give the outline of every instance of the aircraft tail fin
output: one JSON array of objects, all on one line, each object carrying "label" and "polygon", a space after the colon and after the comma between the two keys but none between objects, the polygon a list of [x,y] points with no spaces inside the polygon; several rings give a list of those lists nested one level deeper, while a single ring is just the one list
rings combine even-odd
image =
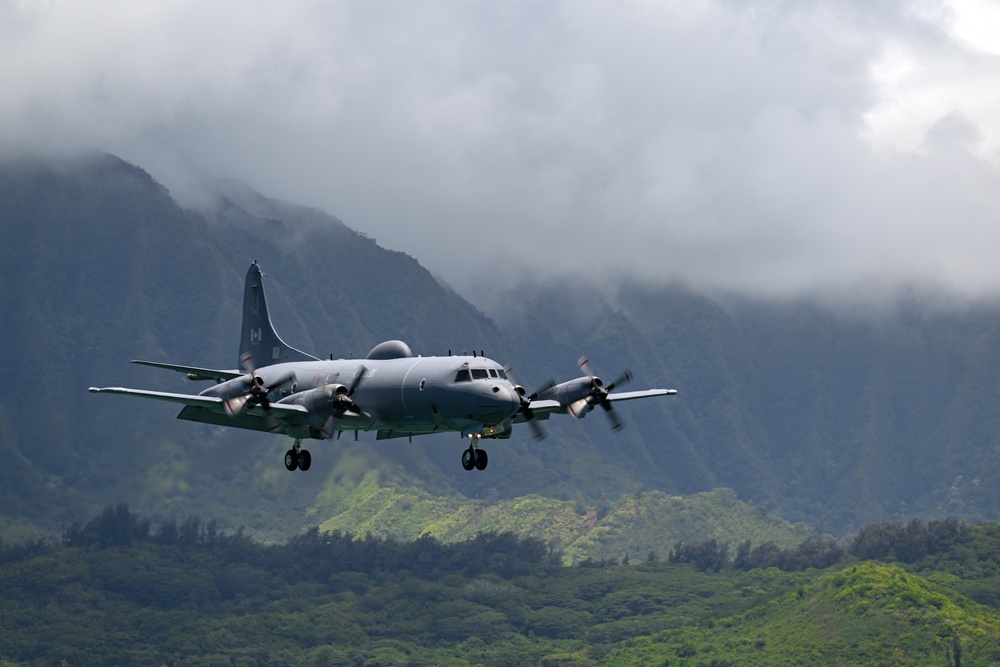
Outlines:
[{"label": "aircraft tail fin", "polygon": [[286,344],[278,335],[269,317],[264,291],[261,270],[255,260],[247,272],[245,286],[239,364],[241,368],[249,364],[256,368],[292,361],[310,361],[316,358]]}]

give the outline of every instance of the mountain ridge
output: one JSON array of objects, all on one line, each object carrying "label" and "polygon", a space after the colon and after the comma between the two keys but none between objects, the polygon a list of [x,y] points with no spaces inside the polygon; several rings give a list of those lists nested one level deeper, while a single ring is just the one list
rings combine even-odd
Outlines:
[{"label": "mountain ridge", "polygon": [[[1,376],[29,380],[33,390],[14,392],[0,408],[0,495],[4,518],[22,534],[36,526],[52,531],[111,502],[126,501],[157,520],[195,513],[279,539],[333,518],[342,460],[361,460],[396,481],[454,502],[495,504],[535,496],[577,508],[612,507],[623,498],[659,493],[682,498],[729,487],[741,502],[840,536],[870,522],[901,518],[996,519],[1000,500],[988,491],[1000,482],[997,448],[1000,341],[1000,308],[988,303],[950,311],[903,302],[877,318],[844,318],[810,302],[778,304],[731,299],[724,305],[682,287],[622,283],[615,293],[601,294],[561,281],[512,294],[502,320],[494,320],[438,282],[415,258],[385,248],[321,211],[274,200],[231,184],[204,210],[182,208],[148,173],[113,156],[99,155],[63,163],[12,160],[0,164],[0,313],[0,334],[16,354],[0,355]],[[529,392],[550,376],[565,380],[579,373],[573,361],[585,352],[607,377],[631,367],[637,386],[676,386],[679,396],[620,406],[628,428],[613,435],[599,412],[581,422],[555,418],[545,423],[550,438],[540,444],[520,429],[491,456],[490,476],[470,476],[458,467],[459,439],[444,437],[415,438],[413,444],[339,441],[314,448],[314,466],[308,475],[290,476],[280,467],[281,439],[175,422],[166,406],[85,394],[87,385],[109,384],[191,392],[199,388],[175,374],[130,366],[133,357],[208,366],[235,364],[242,275],[255,258],[266,271],[273,320],[285,341],[317,355],[359,356],[385,338],[404,338],[418,354],[445,354],[448,349],[481,349],[512,367]],[[340,477],[344,484],[360,484],[363,477]]]}]

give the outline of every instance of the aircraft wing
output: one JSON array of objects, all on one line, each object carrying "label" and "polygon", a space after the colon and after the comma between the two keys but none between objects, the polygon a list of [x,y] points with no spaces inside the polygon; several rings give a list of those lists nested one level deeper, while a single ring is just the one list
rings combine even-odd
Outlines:
[{"label": "aircraft wing", "polygon": [[[558,400],[533,400],[530,405],[535,419],[548,419],[552,413],[568,413],[568,407],[562,405]],[[676,389],[651,389],[646,390],[627,392],[613,392],[608,395],[608,400],[615,401],[631,400],[649,397],[673,395],[678,393]],[[521,423],[527,421],[522,412],[514,418],[514,423]]]},{"label": "aircraft wing", "polygon": [[214,379],[220,382],[241,377],[247,373],[236,370],[225,370],[211,369],[149,361],[141,360],[131,360],[131,363],[153,367],[171,370],[193,376],[192,379]]},{"label": "aircraft wing", "polygon": [[222,406],[223,399],[216,397],[143,390],[118,387],[91,387],[87,390],[92,393],[112,393],[139,397],[170,402],[209,408],[218,408]]},{"label": "aircraft wing", "polygon": [[[555,400],[535,400],[531,402],[531,409],[535,419],[547,420],[553,412],[565,413],[567,409]],[[513,423],[522,423],[528,421],[521,411],[515,417]]]},{"label": "aircraft wing", "polygon": [[648,397],[669,395],[673,395],[677,394],[677,390],[673,389],[652,389],[646,390],[627,392],[613,392],[608,395],[608,400],[613,401],[617,401],[630,400]]},{"label": "aircraft wing", "polygon": [[[182,404],[188,406],[206,408],[218,412],[223,410],[223,399],[217,397],[125,388],[119,387],[107,387],[103,388],[91,387],[87,390],[92,393],[112,393]],[[270,404],[270,412],[279,416],[287,416],[303,414],[308,414],[308,410],[304,406],[274,402]],[[265,415],[263,408],[256,406],[246,413]]]}]

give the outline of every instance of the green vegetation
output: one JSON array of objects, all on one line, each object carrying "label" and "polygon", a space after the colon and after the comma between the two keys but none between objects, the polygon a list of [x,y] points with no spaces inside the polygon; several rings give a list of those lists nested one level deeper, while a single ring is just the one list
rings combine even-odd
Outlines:
[{"label": "green vegetation", "polygon": [[692,624],[676,632],[665,631],[637,639],[611,651],[609,663],[620,665],[672,664],[681,665],[805,665],[885,664],[928,665],[990,665],[1000,659],[1000,614],[956,596],[954,592],[897,568],[869,562],[810,578],[797,589],[739,615],[713,622]]},{"label": "green vegetation", "polygon": [[770,542],[785,547],[796,545],[814,532],[808,526],[795,526],[741,502],[730,489],[717,489],[713,491],[680,497],[654,491],[635,496],[628,495],[613,505],[605,517],[600,517],[595,527],[565,547],[568,556],[577,561],[588,559],[620,559],[627,554],[634,558],[645,558],[651,553],[665,556],[676,543],[704,542],[711,539],[735,543],[748,540],[755,544]]},{"label": "green vegetation", "polygon": [[650,554],[666,555],[677,542],[701,542],[711,538],[734,543],[750,540],[753,544],[769,543],[784,547],[796,545],[814,532],[804,525],[794,526],[740,502],[731,490],[723,489],[678,498],[654,491],[635,496],[629,495],[600,511],[568,501],[533,495],[489,502],[457,497],[436,496],[419,488],[383,482],[377,470],[356,468],[357,460],[351,459],[332,476],[345,487],[355,484],[351,493],[342,493],[342,486],[323,494],[322,514],[333,515],[318,526],[323,531],[337,531],[409,541],[425,534],[448,543],[470,539],[482,532],[509,532],[522,537],[535,537],[560,549],[567,564],[589,560],[620,560],[625,557],[646,559]]},{"label": "green vegetation", "polygon": [[[874,525],[840,550],[836,561],[819,570],[809,566],[818,550],[801,545],[771,552],[793,570],[753,567],[729,558],[717,570],[706,562],[684,563],[685,554],[672,551],[665,560],[622,563],[593,561],[574,567],[560,566],[561,556],[537,539],[492,532],[449,545],[428,536],[406,542],[311,530],[280,545],[263,545],[241,532],[230,533],[195,517],[156,526],[117,504],[83,525],[73,524],[57,544],[34,542],[0,547],[0,664],[133,665],[252,665],[266,662],[293,665],[841,665],[845,664],[988,665],[1000,661],[1000,612],[957,593],[959,586],[988,582],[996,570],[975,565],[996,557],[998,525],[968,526],[948,522]],[[889,554],[902,547],[915,562],[890,565],[856,558],[858,552]]]}]

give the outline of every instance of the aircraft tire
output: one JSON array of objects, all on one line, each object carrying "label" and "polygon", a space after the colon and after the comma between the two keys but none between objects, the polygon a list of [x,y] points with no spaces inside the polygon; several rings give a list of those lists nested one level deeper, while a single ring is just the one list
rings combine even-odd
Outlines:
[{"label": "aircraft tire", "polygon": [[467,471],[471,471],[475,466],[475,449],[474,451],[471,446],[462,452],[462,467]]},{"label": "aircraft tire", "polygon": [[488,464],[488,456],[486,451],[482,449],[476,450],[475,463],[475,468],[480,471],[485,470]]},{"label": "aircraft tire", "polygon": [[286,452],[284,462],[285,466],[288,471],[295,471],[299,464],[299,458],[296,454],[294,450],[290,449]]},{"label": "aircraft tire", "polygon": [[307,471],[311,466],[311,453],[307,450],[303,449],[299,451],[298,458],[298,466],[299,470],[303,471]]}]

